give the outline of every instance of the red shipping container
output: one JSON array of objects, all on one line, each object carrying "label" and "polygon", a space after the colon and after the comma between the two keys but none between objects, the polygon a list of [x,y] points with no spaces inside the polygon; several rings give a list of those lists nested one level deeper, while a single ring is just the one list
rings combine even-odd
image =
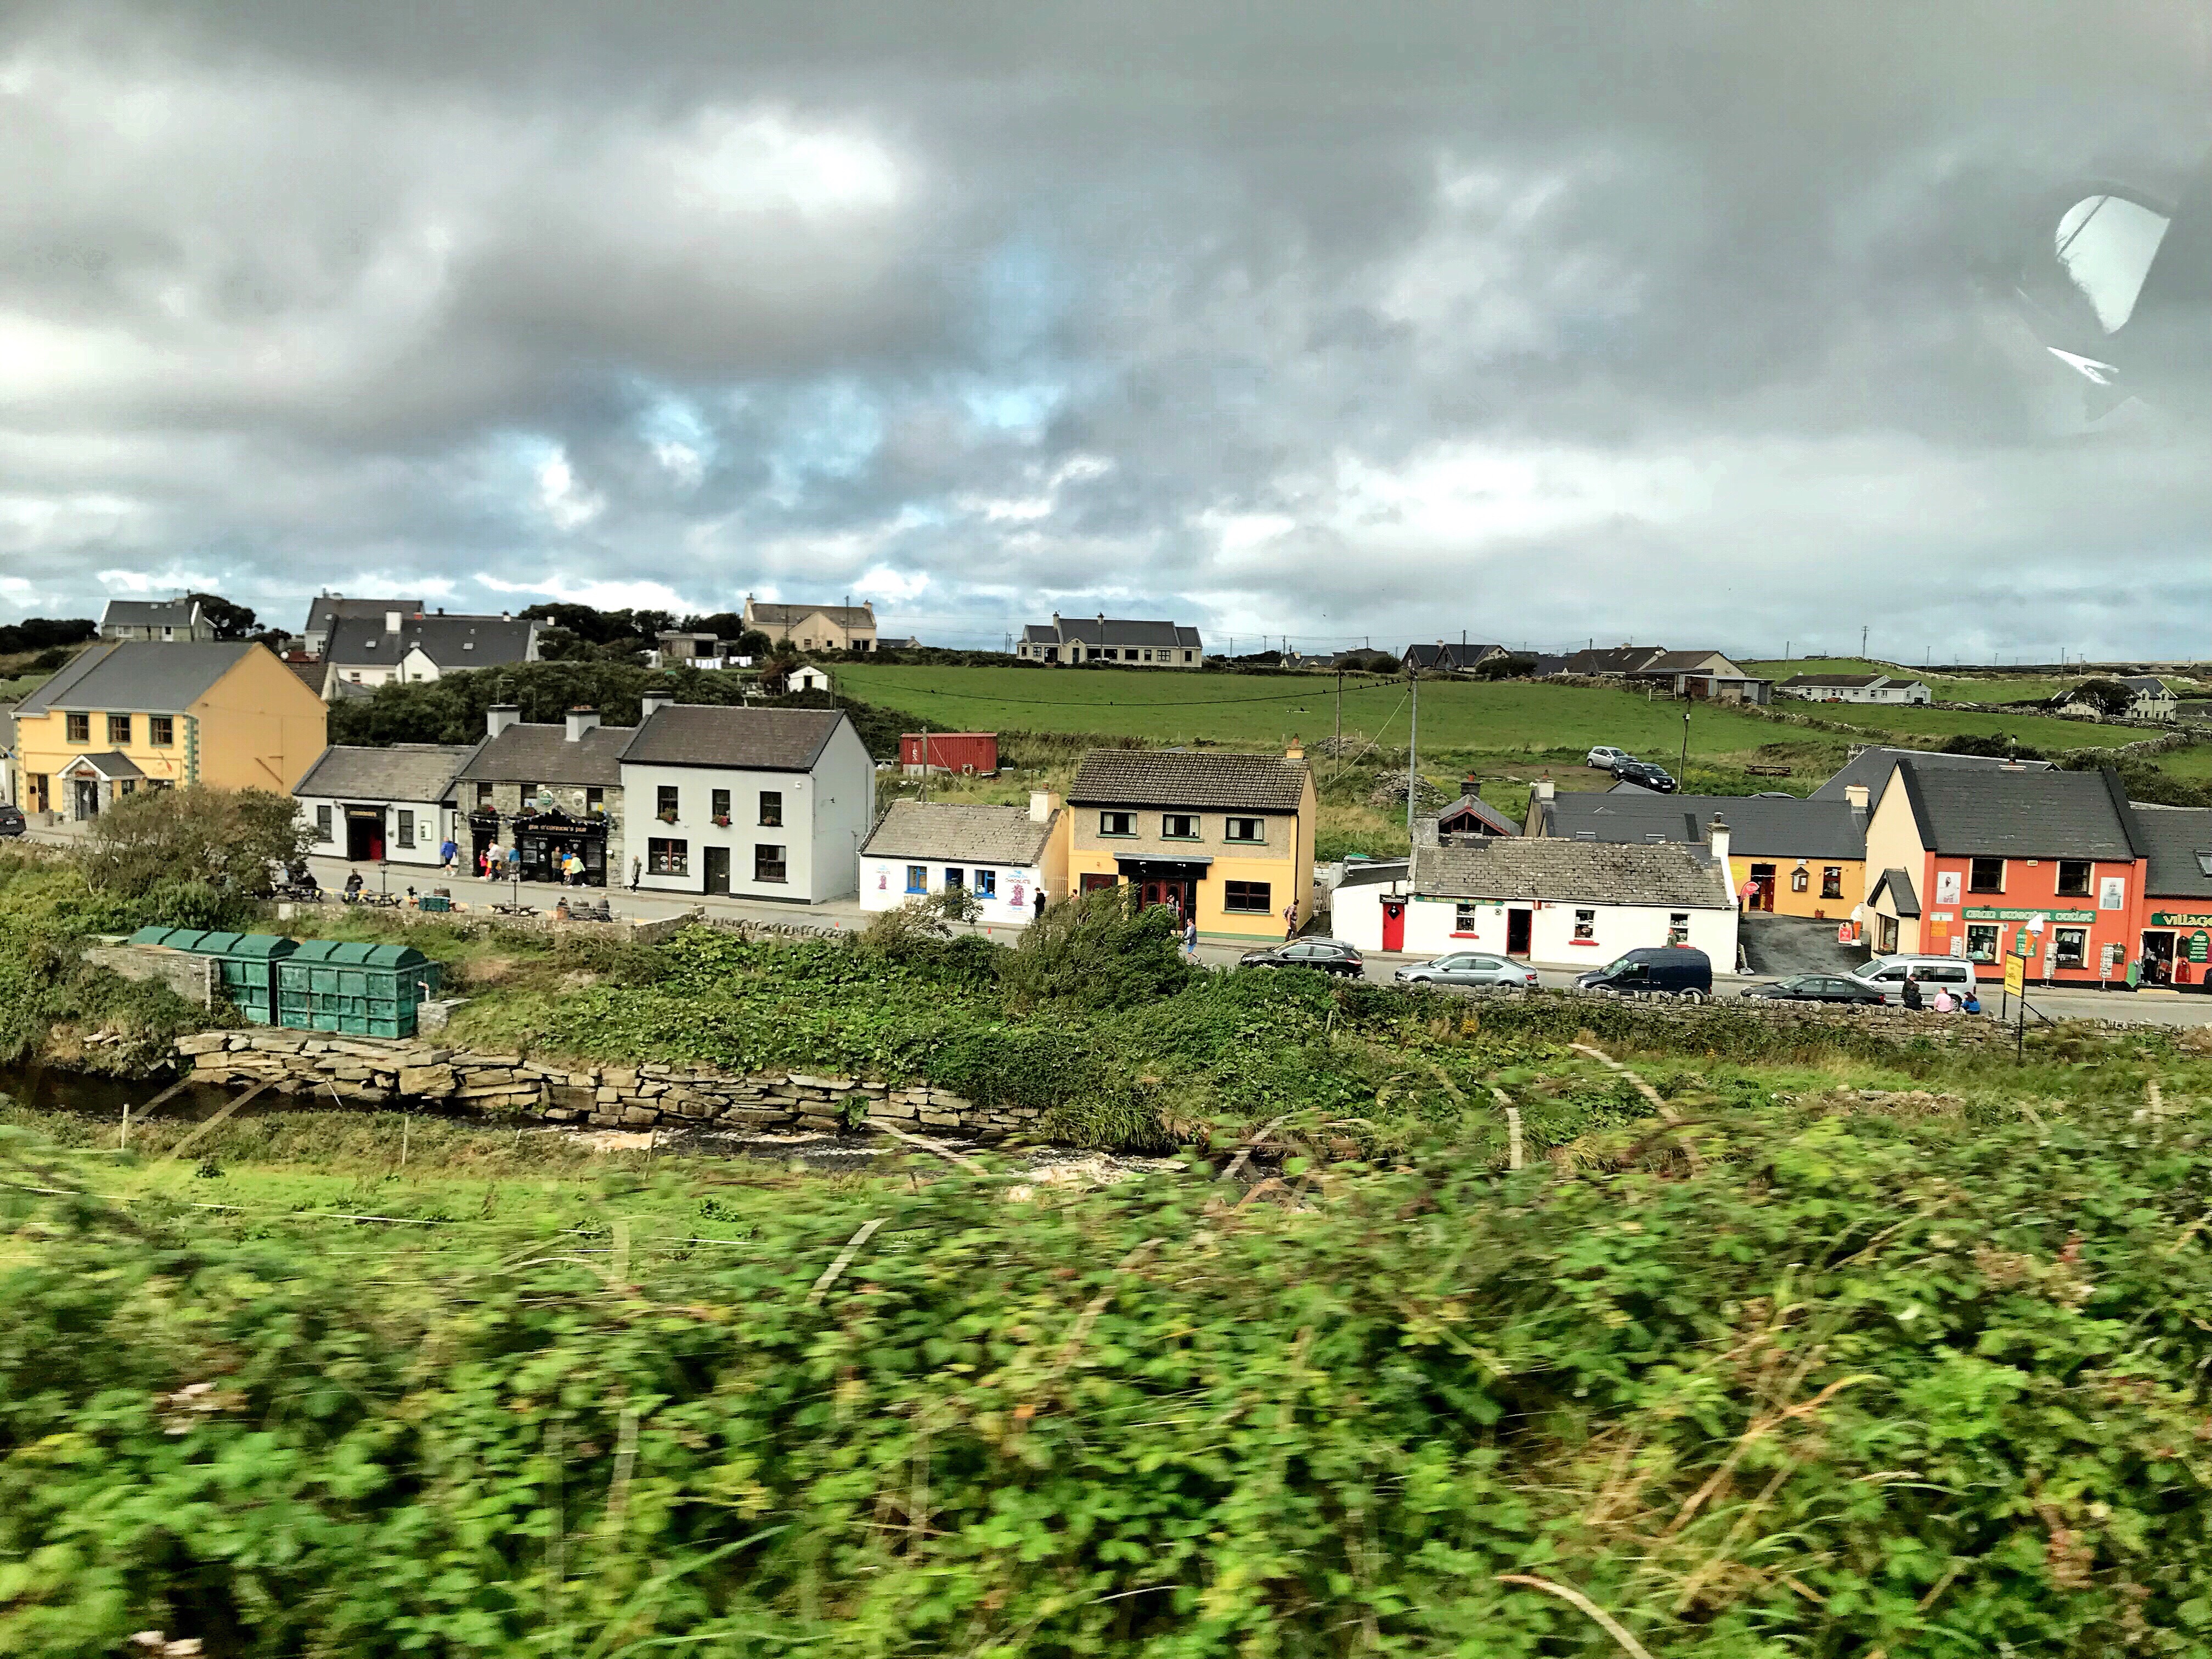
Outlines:
[{"label": "red shipping container", "polygon": [[999,769],[996,732],[933,732],[902,734],[901,744],[901,769],[909,774],[919,774],[926,768],[958,774],[992,775]]}]

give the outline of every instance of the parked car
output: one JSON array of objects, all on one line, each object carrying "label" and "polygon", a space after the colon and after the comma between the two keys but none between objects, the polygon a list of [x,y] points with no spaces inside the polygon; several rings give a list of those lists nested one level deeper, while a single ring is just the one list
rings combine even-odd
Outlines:
[{"label": "parked car", "polygon": [[1429,983],[1459,986],[1502,986],[1534,988],[1539,983],[1537,972],[1525,964],[1492,955],[1473,952],[1455,952],[1424,963],[1409,963],[1396,969],[1393,978],[1399,983]]},{"label": "parked car", "polygon": [[1613,768],[1613,775],[1617,779],[1656,793],[1675,793],[1678,787],[1677,781],[1662,767],[1653,763],[1627,759]]},{"label": "parked car", "polygon": [[15,837],[23,836],[27,830],[27,821],[23,811],[18,807],[9,805],[0,805],[0,837]]},{"label": "parked car", "polygon": [[1741,994],[1748,998],[1808,1001],[1856,1006],[1880,1006],[1885,1001],[1881,991],[1843,975],[1808,974],[1793,976],[1772,983],[1748,988]]},{"label": "parked car", "polygon": [[1702,950],[1680,945],[1633,948],[1606,967],[1581,975],[1576,982],[1579,988],[1631,995],[1649,994],[1669,995],[1689,1000],[1705,1000],[1711,995],[1712,969],[1710,957]]},{"label": "parked car", "polygon": [[1241,967],[1302,967],[1357,978],[1364,973],[1364,958],[1353,945],[1328,939],[1291,939],[1280,945],[1246,951],[1238,958]]},{"label": "parked car", "polygon": [[1908,975],[1919,984],[1923,998],[1932,998],[1938,988],[1948,989],[1954,997],[1962,997],[1978,982],[1974,964],[1963,957],[1899,955],[1878,957],[1851,971],[1851,979],[1881,993],[1887,1004],[1901,1005],[1904,984]]},{"label": "parked car", "polygon": [[1626,751],[1614,747],[1601,745],[1592,747],[1586,757],[1586,765],[1595,769],[1611,772],[1621,763],[1632,762],[1634,757]]}]

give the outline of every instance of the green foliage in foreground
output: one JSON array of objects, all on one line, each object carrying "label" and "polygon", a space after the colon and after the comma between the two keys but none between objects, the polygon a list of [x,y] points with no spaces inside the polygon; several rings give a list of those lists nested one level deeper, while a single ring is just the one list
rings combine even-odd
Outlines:
[{"label": "green foliage in foreground", "polygon": [[611,1182],[597,1206],[530,1205],[526,1180],[444,1225],[405,1227],[108,1202],[25,1189],[127,1185],[131,1170],[13,1139],[0,1283],[0,1650],[91,1658],[149,1629],[225,1654],[951,1652],[997,1655],[1613,1654],[1612,1638],[1533,1578],[1581,1595],[1668,1659],[1811,1654],[2203,1652],[2212,1642],[2211,1430],[2199,1380],[2212,1365],[2212,1142],[2198,1116],[2140,1120],[2130,1107],[1879,1113],[1834,1094],[1621,1125],[1570,1171],[1541,1160],[1521,1174],[1438,1145],[1394,1168],[1301,1164],[1242,1203],[1201,1166],[1092,1194],[1012,1200],[1005,1182],[966,1178],[717,1190],[677,1226],[668,1193]]}]

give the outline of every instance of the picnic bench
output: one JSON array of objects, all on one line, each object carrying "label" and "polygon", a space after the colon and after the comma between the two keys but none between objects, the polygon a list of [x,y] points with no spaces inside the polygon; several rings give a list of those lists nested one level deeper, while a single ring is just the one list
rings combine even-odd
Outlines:
[{"label": "picnic bench", "polygon": [[1790,777],[1794,769],[1788,765],[1749,765],[1744,769],[1748,775],[1768,777]]}]

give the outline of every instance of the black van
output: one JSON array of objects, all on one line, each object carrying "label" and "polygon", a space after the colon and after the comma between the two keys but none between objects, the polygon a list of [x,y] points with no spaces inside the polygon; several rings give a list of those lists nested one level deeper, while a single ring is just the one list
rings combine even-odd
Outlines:
[{"label": "black van", "polygon": [[1712,969],[1710,958],[1702,950],[1684,946],[1634,948],[1604,968],[1578,976],[1577,988],[1610,991],[1623,994],[1666,994],[1700,1001],[1711,996]]}]

